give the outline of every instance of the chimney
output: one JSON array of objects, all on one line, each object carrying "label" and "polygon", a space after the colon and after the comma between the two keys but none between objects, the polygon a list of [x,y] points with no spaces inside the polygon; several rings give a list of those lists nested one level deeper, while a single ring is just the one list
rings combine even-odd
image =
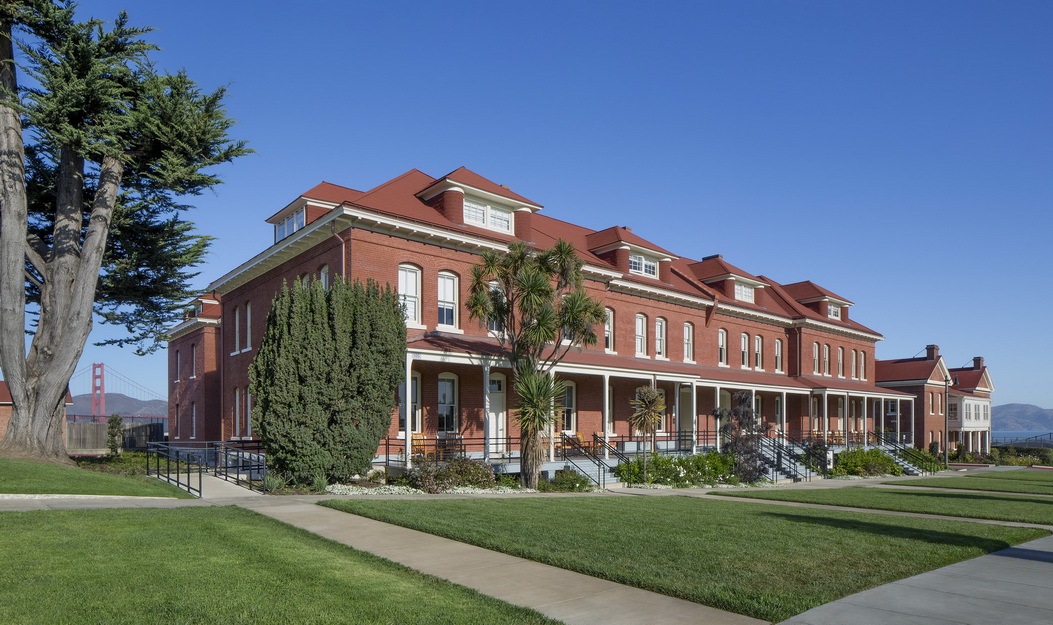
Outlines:
[{"label": "chimney", "polygon": [[672,282],[672,261],[669,257],[660,259],[658,264],[659,274],[659,279],[667,284]]},{"label": "chimney", "polygon": [[973,357],[973,370],[981,370],[984,366],[984,357]]},{"label": "chimney", "polygon": [[936,360],[939,356],[939,346],[937,345],[931,344],[926,346],[926,360]]},{"label": "chimney", "polygon": [[514,233],[517,238],[523,241],[530,242],[534,241],[533,234],[532,218],[533,210],[526,208],[519,208],[514,213]]},{"label": "chimney", "polygon": [[464,191],[458,187],[451,187],[425,201],[425,203],[435,209],[452,222],[458,224],[464,224],[463,210],[464,206]]}]

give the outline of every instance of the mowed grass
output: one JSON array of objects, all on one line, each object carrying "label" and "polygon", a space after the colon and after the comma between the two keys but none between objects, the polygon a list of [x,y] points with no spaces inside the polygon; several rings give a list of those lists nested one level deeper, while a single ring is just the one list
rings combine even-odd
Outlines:
[{"label": "mowed grass", "polygon": [[783,508],[677,496],[622,497],[584,497],[394,501],[330,500],[328,506],[595,576],[775,622],[852,593],[1049,534],[1041,530],[884,516],[865,513]]},{"label": "mowed grass", "polygon": [[732,493],[715,493],[720,495],[779,501],[785,501],[942,515],[971,518],[1053,525],[1053,498],[1043,498],[1012,495],[997,495],[973,492],[965,493],[925,490],[860,487],[817,489],[751,490]]},{"label": "mowed grass", "polygon": [[536,612],[512,605],[333,542],[241,508],[194,508],[2,512],[0,515],[0,622],[7,624],[154,623],[295,624],[556,624]]},{"label": "mowed grass", "polygon": [[153,478],[144,476],[126,477],[73,467],[39,462],[0,458],[0,493],[11,494],[79,494],[96,495],[177,497],[188,498],[193,497],[182,490]]},{"label": "mowed grass", "polygon": [[1013,480],[1042,483],[1053,485],[1053,470],[1033,469],[1022,469],[1018,470],[982,472],[965,476],[975,478],[1003,480]]},{"label": "mowed grass", "polygon": [[[970,476],[952,477],[923,478],[915,480],[891,482],[885,484],[894,484],[898,486],[909,486],[945,488],[962,490],[989,491],[1029,494],[1053,495],[1053,481],[1039,480],[1030,480],[1020,477],[1000,478],[995,475],[1008,475],[1010,471],[1004,474],[996,473]],[[1026,473],[1042,474],[1037,471],[1026,471]]]}]

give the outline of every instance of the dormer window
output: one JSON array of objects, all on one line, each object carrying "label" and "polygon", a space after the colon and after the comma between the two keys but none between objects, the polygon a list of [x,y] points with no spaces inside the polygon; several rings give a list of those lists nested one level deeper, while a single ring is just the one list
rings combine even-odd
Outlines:
[{"label": "dormer window", "polygon": [[630,254],[629,261],[629,268],[631,273],[653,277],[657,277],[658,273],[658,262],[652,258],[637,254]]},{"label": "dormer window", "polygon": [[274,226],[275,230],[275,243],[286,238],[305,226],[305,209],[302,208]]},{"label": "dormer window", "polygon": [[735,286],[735,300],[753,303],[755,302],[755,290],[753,286],[736,281]]},{"label": "dormer window", "polygon": [[465,199],[463,211],[465,223],[504,233],[511,233],[513,224],[512,211],[476,201]]},{"label": "dormer window", "polygon": [[831,302],[828,306],[828,317],[832,319],[836,319],[840,320],[842,316],[841,313],[842,306]]}]

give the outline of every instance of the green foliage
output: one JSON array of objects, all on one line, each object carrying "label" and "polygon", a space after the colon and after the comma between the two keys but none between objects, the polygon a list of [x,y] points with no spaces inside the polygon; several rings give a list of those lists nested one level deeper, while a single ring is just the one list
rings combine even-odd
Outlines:
[{"label": "green foliage", "polygon": [[[655,433],[661,424],[666,409],[664,395],[656,388],[649,386],[641,386],[636,389],[634,399],[629,400],[632,411],[628,420],[630,426],[634,430],[642,433],[650,438],[653,446]],[[647,481],[647,444],[643,451],[643,459],[644,481]]]},{"label": "green foliage", "polygon": [[1008,446],[1010,447],[991,447],[991,459],[999,465],[1010,466],[1031,466],[1035,465],[1048,466],[1053,466],[1053,449],[1045,448]]},{"label": "green foliage", "polygon": [[113,414],[107,420],[107,447],[111,456],[117,456],[121,454],[123,443],[123,419],[119,415]]},{"label": "green foliage", "polygon": [[482,461],[460,456],[447,463],[443,463],[425,459],[415,463],[412,469],[404,475],[400,481],[411,487],[433,494],[441,493],[456,487],[492,488],[497,482],[491,465]]},{"label": "green foliage", "polygon": [[720,483],[738,483],[738,479],[733,475],[734,457],[727,453],[710,451],[703,454],[696,454],[685,456],[664,456],[660,455],[652,457],[648,465],[646,475],[644,471],[643,459],[637,458],[629,462],[619,464],[614,470],[615,475],[622,481],[628,484],[643,484],[647,483],[666,485],[681,488],[694,486],[713,485]]},{"label": "green foliage", "polygon": [[722,449],[734,457],[734,475],[743,482],[752,484],[763,480],[768,472],[760,449],[759,438],[766,435],[772,426],[755,415],[752,405],[753,397],[750,392],[736,392],[732,399],[733,407],[729,409],[725,407],[718,407],[712,413],[720,422],[720,434],[724,440]]},{"label": "green foliage", "polygon": [[584,264],[567,241],[559,240],[549,249],[538,251],[519,241],[510,244],[507,252],[485,251],[472,271],[467,304],[469,316],[484,325],[494,324],[502,330],[494,334],[512,366],[518,401],[515,413],[521,432],[522,484],[527,487],[536,488],[544,451],[541,438],[554,420],[553,407],[562,390],[557,386],[543,380],[572,348],[596,344],[598,338],[594,328],[605,319],[602,303],[587,295],[581,270]]},{"label": "green foliage", "polygon": [[820,439],[814,439],[807,442],[802,446],[804,459],[804,464],[813,472],[824,475],[829,471],[828,463],[829,457],[829,445]]},{"label": "green foliage", "polygon": [[942,458],[942,454],[940,445],[939,441],[934,441],[929,442],[931,443],[928,446],[928,452],[932,457],[937,458]]},{"label": "green foliage", "polygon": [[545,492],[586,492],[591,490],[592,484],[588,477],[576,471],[567,469],[556,470],[551,481],[539,481],[538,490]]},{"label": "green foliage", "polygon": [[891,458],[880,449],[872,448],[870,449],[855,449],[842,452],[835,455],[834,466],[830,474],[836,476],[859,476],[902,475],[903,469]]},{"label": "green foliage", "polygon": [[253,427],[267,451],[269,468],[287,474],[291,483],[310,485],[321,475],[330,482],[349,482],[355,474],[366,474],[381,438],[387,432],[396,400],[396,388],[404,377],[405,337],[404,316],[395,293],[389,287],[382,289],[374,282],[349,284],[337,278],[327,290],[318,280],[308,284],[297,280],[291,288],[284,284],[274,300],[259,349],[250,367],[250,391],[255,397],[252,416]]}]

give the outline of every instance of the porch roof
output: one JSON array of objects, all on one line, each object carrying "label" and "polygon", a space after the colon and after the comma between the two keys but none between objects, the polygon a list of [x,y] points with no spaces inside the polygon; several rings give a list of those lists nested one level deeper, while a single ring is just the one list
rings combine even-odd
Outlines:
[{"label": "porch roof", "polygon": [[914,394],[877,386],[871,383],[861,381],[820,379],[804,377],[798,379],[804,386],[817,391],[847,392],[851,394],[879,396],[887,398],[898,399],[915,398]]}]

